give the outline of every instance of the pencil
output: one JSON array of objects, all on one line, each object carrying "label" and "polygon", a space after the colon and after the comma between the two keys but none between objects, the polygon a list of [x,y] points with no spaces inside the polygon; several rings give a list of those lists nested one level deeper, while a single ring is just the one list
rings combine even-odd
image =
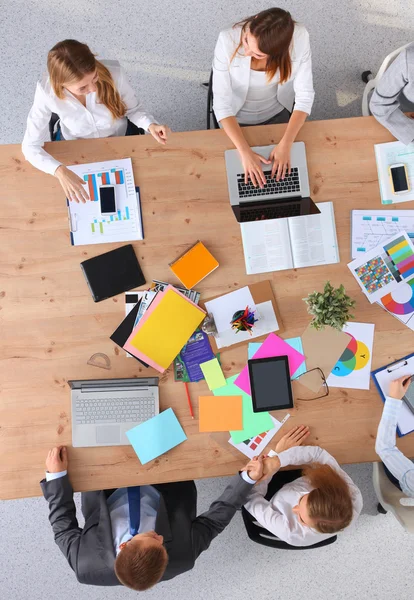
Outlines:
[{"label": "pencil", "polygon": [[189,408],[191,417],[194,419],[194,415],[192,405],[188,387],[187,382],[184,382],[184,384],[186,391]]}]

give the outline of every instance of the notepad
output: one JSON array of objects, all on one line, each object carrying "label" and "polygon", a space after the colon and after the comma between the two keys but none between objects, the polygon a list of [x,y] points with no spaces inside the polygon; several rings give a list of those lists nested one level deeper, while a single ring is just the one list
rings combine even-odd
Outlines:
[{"label": "notepad", "polygon": [[145,464],[185,441],[187,438],[173,410],[170,408],[126,432],[128,438],[141,463]]},{"label": "notepad", "polygon": [[242,430],[243,426],[242,403],[242,395],[238,396],[203,396],[199,397],[199,432],[214,432],[219,431]]},{"label": "notepad", "polygon": [[169,265],[172,271],[186,288],[190,289],[196,285],[219,266],[219,263],[207,249],[202,242],[199,241],[181,256]]},{"label": "notepad", "polygon": [[212,390],[224,386],[226,383],[222,370],[217,358],[215,358],[200,364],[200,367],[202,371],[209,389]]},{"label": "notepad", "polygon": [[161,372],[168,368],[193,333],[203,320],[205,316],[205,312],[178,291],[172,286],[168,286],[164,292],[159,292],[126,342],[124,349],[151,366]]},{"label": "notepad", "polygon": [[241,391],[234,383],[238,375],[236,375],[226,379],[226,385],[213,391],[214,396],[242,396],[243,430],[230,430],[230,435],[235,443],[240,443],[254,436],[272,429],[274,425],[269,412],[263,412],[257,413],[253,412],[252,401],[251,396]]}]

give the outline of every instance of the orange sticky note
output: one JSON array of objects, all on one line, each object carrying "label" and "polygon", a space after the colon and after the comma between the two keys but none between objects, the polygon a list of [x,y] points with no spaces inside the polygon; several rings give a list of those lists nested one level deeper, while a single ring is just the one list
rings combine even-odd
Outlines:
[{"label": "orange sticky note", "polygon": [[170,268],[173,272],[187,289],[191,289],[209,274],[219,266],[218,262],[201,241],[199,241],[194,245],[183,255],[170,264]]},{"label": "orange sticky note", "polygon": [[204,432],[243,430],[242,405],[242,396],[201,396],[199,399],[199,431]]}]

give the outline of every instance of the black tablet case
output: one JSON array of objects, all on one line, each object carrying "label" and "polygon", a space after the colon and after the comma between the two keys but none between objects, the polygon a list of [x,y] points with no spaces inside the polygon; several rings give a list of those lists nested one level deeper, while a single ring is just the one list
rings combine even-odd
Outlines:
[{"label": "black tablet case", "polygon": [[[131,310],[118,327],[109,338],[122,348],[126,342],[128,338],[132,332],[141,301],[139,301]],[[147,367],[150,366],[133,355],[130,355],[134,358],[144,366]]]},{"label": "black tablet case", "polygon": [[133,246],[129,244],[87,260],[82,262],[80,265],[86,279],[94,301],[98,302],[145,284],[145,278],[140,267],[134,251]]}]

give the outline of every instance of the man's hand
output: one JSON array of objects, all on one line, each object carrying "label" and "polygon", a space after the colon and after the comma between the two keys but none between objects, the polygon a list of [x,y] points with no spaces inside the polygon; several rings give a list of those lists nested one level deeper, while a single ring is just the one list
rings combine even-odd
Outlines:
[{"label": "man's hand", "polygon": [[60,447],[56,447],[49,451],[46,460],[46,471],[50,473],[56,473],[64,471],[68,469],[67,447],[61,446]]},{"label": "man's hand", "polygon": [[388,396],[401,401],[403,397],[407,391],[411,384],[411,377],[406,375],[402,377],[393,381],[389,385],[389,391]]},{"label": "man's hand", "polygon": [[280,439],[275,448],[275,452],[279,453],[289,449],[293,447],[300,446],[310,434],[309,426],[300,425],[292,428],[291,430]]},{"label": "man's hand", "polygon": [[257,482],[258,480],[262,478],[263,472],[263,456],[255,457],[244,467],[243,471],[246,471],[248,476],[253,480]]}]

